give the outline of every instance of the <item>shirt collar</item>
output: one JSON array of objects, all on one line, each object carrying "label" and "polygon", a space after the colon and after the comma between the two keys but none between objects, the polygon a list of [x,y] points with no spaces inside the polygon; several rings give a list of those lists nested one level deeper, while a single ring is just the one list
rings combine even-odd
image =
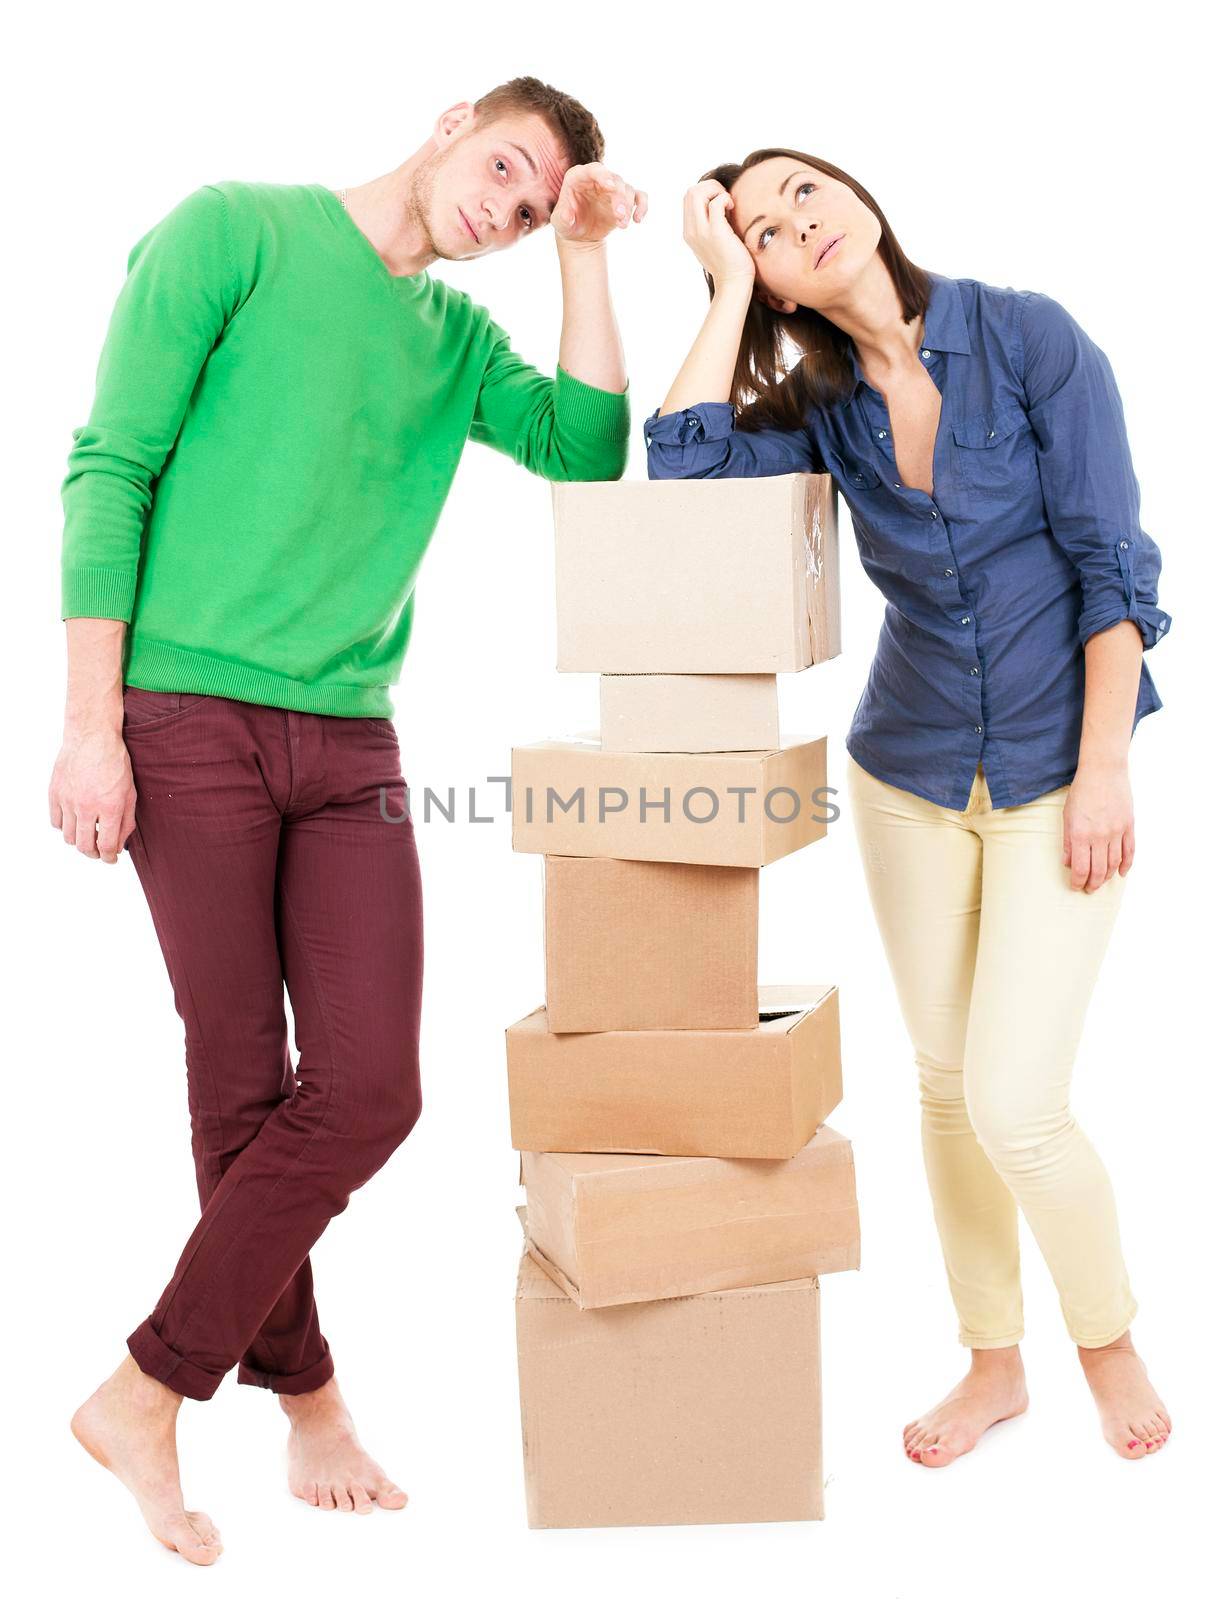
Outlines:
[{"label": "shirt collar", "polygon": [[[954,279],[928,272],[931,288],[930,298],[926,308],[921,349],[970,355],[971,349],[966,318],[958,284]],[[855,389],[867,381],[862,378],[854,347],[851,343],[848,353]]]}]

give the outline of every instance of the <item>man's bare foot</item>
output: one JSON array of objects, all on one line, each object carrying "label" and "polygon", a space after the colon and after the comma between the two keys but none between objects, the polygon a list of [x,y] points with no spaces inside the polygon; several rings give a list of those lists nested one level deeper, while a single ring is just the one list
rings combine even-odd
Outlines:
[{"label": "man's bare foot", "polygon": [[288,1481],[291,1492],[311,1505],[324,1509],[370,1513],[375,1503],[385,1509],[403,1509],[408,1496],[388,1478],[381,1467],[363,1450],[334,1377],[319,1389],[300,1396],[279,1396],[280,1403],[291,1423],[288,1445]]},{"label": "man's bare foot", "polygon": [[157,1539],[195,1565],[212,1565],[223,1550],[217,1529],[206,1514],[185,1509],[180,1482],[174,1425],[182,1398],[156,1380],[146,1376],[129,1355],[110,1378],[78,1409],[71,1421],[72,1432],[90,1455],[118,1478],[132,1494],[150,1530]]},{"label": "man's bare foot", "polygon": [[972,1449],[982,1435],[995,1423],[1023,1413],[1029,1405],[1024,1370],[1018,1346],[998,1349],[971,1351],[971,1369],[940,1403],[903,1429],[904,1449],[911,1460],[930,1467],[942,1467]]},{"label": "man's bare foot", "polygon": [[1125,1459],[1138,1460],[1160,1452],[1171,1432],[1171,1419],[1150,1381],[1143,1363],[1132,1343],[1130,1333],[1126,1332],[1111,1344],[1097,1348],[1078,1347],[1078,1355],[1099,1412],[1104,1436],[1115,1451]]}]

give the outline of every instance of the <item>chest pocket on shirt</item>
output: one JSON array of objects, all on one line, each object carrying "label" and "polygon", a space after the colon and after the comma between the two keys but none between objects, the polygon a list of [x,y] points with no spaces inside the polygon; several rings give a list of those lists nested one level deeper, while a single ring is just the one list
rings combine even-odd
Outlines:
[{"label": "chest pocket on shirt", "polygon": [[1001,495],[1028,488],[1036,473],[1025,470],[1028,460],[1034,468],[1034,440],[1025,411],[1011,405],[952,424],[959,472],[966,488],[974,492]]},{"label": "chest pocket on shirt", "polygon": [[839,487],[847,495],[852,491],[859,496],[879,488],[881,481],[879,474],[872,465],[864,461],[844,463]]}]

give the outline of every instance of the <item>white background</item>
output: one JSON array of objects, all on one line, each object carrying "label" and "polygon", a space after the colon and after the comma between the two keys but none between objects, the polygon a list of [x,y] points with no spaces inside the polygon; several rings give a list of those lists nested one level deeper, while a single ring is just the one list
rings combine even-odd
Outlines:
[{"label": "white background", "polygon": [[[200,1584],[229,1593],[498,1593],[732,1592],[741,1584],[884,1596],[1089,1594],[1174,1586],[1177,1560],[1203,1555],[1195,1487],[1211,1427],[1206,1374],[1208,1170],[1206,707],[1206,209],[1195,117],[1207,94],[1177,7],[943,4],[785,7],[476,5],[293,5],[59,5],[11,30],[4,122],[8,627],[4,1173],[9,1244],[5,1353],[6,1558],[30,1563],[24,1592],[85,1583],[150,1597]],[[1045,1271],[1024,1227],[1031,1409],[947,1471],[930,1473],[903,1460],[900,1426],[952,1384],[963,1368],[919,1160],[915,1073],[864,891],[848,816],[820,843],[764,872],[760,954],[763,981],[840,983],[847,1097],[832,1120],[856,1142],[864,1236],[863,1271],[823,1280],[827,1516],[824,1524],[542,1533],[525,1528],[512,1323],[518,1238],[502,1030],[542,1000],[540,862],[511,854],[496,785],[512,744],[596,725],[596,679],[556,674],[548,489],[483,448],[470,446],[419,583],[415,635],[395,701],[406,775],[415,788],[463,786],[459,823],[418,825],[426,889],[425,1113],[410,1141],[328,1232],[315,1253],[322,1318],[366,1440],[413,1496],[402,1516],[326,1517],[287,1496],[274,1399],[231,1382],[181,1422],[187,1498],[219,1521],[227,1550],[213,1574],[192,1572],[149,1540],[124,1494],[69,1438],[70,1411],[122,1357],[124,1336],[151,1307],[195,1218],[179,1022],[134,870],[83,861],[47,827],[44,794],[60,730],[64,667],[58,607],[59,489],[71,430],[86,418],[99,345],[131,243],[198,183],[232,178],[352,184],[389,170],[416,148],[443,107],[528,71],[579,95],[600,117],[612,165],[652,194],[649,221],[611,244],[611,269],[634,395],[632,477],[645,474],[640,422],[660,401],[706,305],[701,275],[680,239],[682,191],[713,163],[781,142],[833,159],[872,189],[912,259],[931,269],[1054,294],[1109,353],[1124,396],[1147,528],[1161,544],[1174,631],[1150,658],[1166,709],[1142,723],[1133,745],[1140,856],[1094,1002],[1076,1075],[1075,1109],[1113,1172],[1139,1315],[1133,1333],[1175,1417],[1163,1456],[1131,1467],[1104,1446]],[[882,611],[843,526],[844,656],[781,684],[785,733],[829,734],[836,774]],[[488,305],[529,359],[553,370],[560,314],[551,236],[447,273]],[[495,825],[468,825],[465,786],[475,783]]]}]

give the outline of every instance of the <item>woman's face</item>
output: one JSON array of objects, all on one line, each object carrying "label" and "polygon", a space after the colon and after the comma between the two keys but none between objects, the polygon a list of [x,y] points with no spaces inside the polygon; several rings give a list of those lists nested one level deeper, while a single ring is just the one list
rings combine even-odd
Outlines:
[{"label": "woman's face", "polygon": [[800,306],[819,310],[838,301],[872,260],[882,235],[878,218],[847,185],[791,158],[778,156],[759,163],[741,174],[732,187],[733,206],[728,219],[754,259],[757,291],[775,309],[790,313]]}]

